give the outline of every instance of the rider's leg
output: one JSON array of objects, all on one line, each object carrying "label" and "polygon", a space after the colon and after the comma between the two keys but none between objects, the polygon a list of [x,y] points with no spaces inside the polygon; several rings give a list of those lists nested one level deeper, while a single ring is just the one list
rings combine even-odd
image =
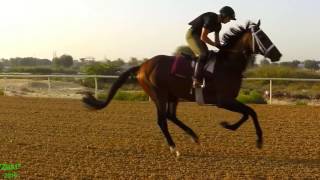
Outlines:
[{"label": "rider's leg", "polygon": [[207,57],[206,53],[204,54],[203,54],[199,56],[197,64],[195,70],[194,75],[194,79],[193,84],[194,88],[198,88],[201,87],[203,78],[203,69],[205,65]]},{"label": "rider's leg", "polygon": [[198,57],[198,62],[195,70],[194,77],[195,77],[194,79],[193,86],[196,87],[200,87],[202,83],[203,76],[201,75],[204,73],[202,73],[204,65],[205,65],[209,50],[208,49],[207,45],[201,40],[199,35],[192,33],[192,31],[190,28],[187,33],[186,38],[187,41],[189,46],[192,50]]}]

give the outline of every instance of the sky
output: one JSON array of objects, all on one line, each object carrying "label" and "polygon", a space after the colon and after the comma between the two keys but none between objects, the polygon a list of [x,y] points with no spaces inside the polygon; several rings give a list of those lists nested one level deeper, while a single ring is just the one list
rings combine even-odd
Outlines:
[{"label": "sky", "polygon": [[[237,21],[223,25],[220,35],[227,32],[229,28],[238,25],[243,25],[249,20],[256,22],[261,19],[261,28],[269,37],[283,54],[282,61],[313,59],[320,60],[320,37],[318,33],[320,28],[320,1],[312,0],[196,0],[0,0],[0,58],[23,57],[35,57],[52,59],[54,52],[59,56],[63,54],[70,54],[76,59],[92,56],[99,60],[106,58],[114,60],[120,58],[128,61],[130,57],[147,58],[161,54],[171,55],[179,45],[186,45],[185,34],[189,27],[188,23],[201,14],[209,11],[218,13],[220,8],[226,5],[233,7],[236,13]],[[208,36],[214,39],[213,32]]]}]

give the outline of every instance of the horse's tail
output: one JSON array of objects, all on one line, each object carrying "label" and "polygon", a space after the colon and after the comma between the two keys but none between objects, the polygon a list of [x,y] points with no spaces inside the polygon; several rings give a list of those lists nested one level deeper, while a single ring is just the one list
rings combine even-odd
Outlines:
[{"label": "horse's tail", "polygon": [[132,73],[136,73],[140,68],[140,66],[136,66],[129,69],[120,75],[120,77],[115,81],[117,82],[113,83],[109,92],[107,99],[104,101],[97,100],[92,94],[88,93],[82,100],[87,106],[89,108],[99,110],[97,109],[101,109],[107,106],[110,102],[118,90],[125,82]]}]

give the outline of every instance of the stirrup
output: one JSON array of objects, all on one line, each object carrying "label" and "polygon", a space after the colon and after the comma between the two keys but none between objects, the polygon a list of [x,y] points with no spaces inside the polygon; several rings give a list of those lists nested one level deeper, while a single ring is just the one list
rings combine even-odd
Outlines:
[{"label": "stirrup", "polygon": [[205,85],[203,84],[199,87],[194,88],[195,101],[200,105],[204,105],[205,103],[203,94],[204,88]]},{"label": "stirrup", "polygon": [[194,89],[199,88],[204,88],[205,86],[205,81],[203,78],[202,82],[199,82],[199,81],[195,79],[194,81],[193,79],[193,88],[196,88]]},{"label": "stirrup", "polygon": [[201,82],[200,82],[196,80],[194,80],[193,83],[193,88],[201,88],[201,84],[202,86]]}]

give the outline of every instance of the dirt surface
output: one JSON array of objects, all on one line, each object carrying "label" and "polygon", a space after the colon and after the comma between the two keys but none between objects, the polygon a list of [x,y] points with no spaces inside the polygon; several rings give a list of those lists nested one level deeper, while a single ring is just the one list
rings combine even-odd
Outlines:
[{"label": "dirt surface", "polygon": [[[201,145],[193,144],[191,139],[173,124],[169,123],[170,131],[182,156],[178,159],[171,154],[162,134],[156,123],[154,106],[150,103],[126,102],[113,101],[108,108],[95,112],[87,110],[83,107],[79,100],[49,99],[17,97],[0,97],[0,164],[21,164],[21,168],[14,171],[22,179],[264,179],[297,178],[320,179],[320,111],[319,107],[301,106],[282,106],[252,105],[258,114],[261,125],[264,131],[265,143],[262,150],[256,149],[255,144],[256,137],[252,121],[247,122],[235,132],[231,132],[220,127],[218,123],[224,120],[235,123],[241,115],[213,107],[199,106],[193,103],[183,103],[179,106],[178,115],[182,121],[189,125],[200,137]],[[1,177],[9,171],[0,171]]]}]

